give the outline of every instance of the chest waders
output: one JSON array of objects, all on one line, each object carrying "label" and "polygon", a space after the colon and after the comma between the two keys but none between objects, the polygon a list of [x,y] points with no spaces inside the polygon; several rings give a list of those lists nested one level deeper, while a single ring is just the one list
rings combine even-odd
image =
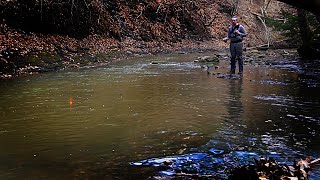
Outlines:
[{"label": "chest waders", "polygon": [[231,68],[230,72],[231,74],[235,74],[236,67],[236,63],[238,60],[239,74],[241,74],[243,73],[243,60],[242,56],[243,52],[243,46],[242,37],[234,32],[234,31],[239,29],[239,25],[236,25],[231,31],[231,40],[230,44],[231,62]]},{"label": "chest waders", "polygon": [[231,74],[235,74],[236,66],[236,61],[238,61],[239,73],[240,74],[244,73],[243,72],[243,56],[242,58],[243,50],[243,42],[231,42],[230,44],[231,60]]}]

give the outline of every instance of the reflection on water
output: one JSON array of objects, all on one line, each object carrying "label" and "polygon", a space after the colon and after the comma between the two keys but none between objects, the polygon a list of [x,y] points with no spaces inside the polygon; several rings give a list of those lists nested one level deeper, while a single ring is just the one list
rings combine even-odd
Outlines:
[{"label": "reflection on water", "polygon": [[[105,178],[110,179],[146,178],[154,173],[153,169],[129,167],[129,162],[155,157],[207,150],[213,147],[225,149],[245,149],[261,153],[275,152],[285,155],[288,160],[308,155],[319,156],[320,111],[318,88],[299,86],[296,73],[285,69],[274,69],[251,67],[246,67],[243,79],[223,79],[209,75],[193,62],[197,54],[192,55],[143,57],[101,68],[48,74],[37,76],[0,81],[0,179],[19,179],[27,177],[33,179]],[[219,65],[220,69],[214,70],[224,73],[228,71],[228,63],[222,61]],[[320,175],[319,171],[315,170],[313,176]]]},{"label": "reflection on water", "polygon": [[230,80],[229,83],[229,95],[228,102],[226,106],[228,109],[229,116],[228,119],[233,123],[238,124],[242,124],[242,119],[241,117],[243,113],[242,95],[242,89],[243,79],[238,79],[240,80]]}]

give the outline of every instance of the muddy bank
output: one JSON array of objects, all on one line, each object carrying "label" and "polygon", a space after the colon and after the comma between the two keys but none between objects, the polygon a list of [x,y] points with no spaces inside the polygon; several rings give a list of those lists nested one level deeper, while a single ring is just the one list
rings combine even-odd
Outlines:
[{"label": "muddy bank", "polygon": [[[170,53],[177,54],[200,53],[211,53],[215,56],[218,55],[218,59],[224,61],[229,61],[230,57],[228,49],[229,48],[215,47],[212,42],[186,42],[190,46],[185,46],[177,44],[171,45],[165,45],[155,46],[139,42],[139,46],[128,46],[118,45],[107,47],[105,51],[101,51],[93,52],[89,49],[85,48],[73,51],[60,49],[58,52],[31,52],[24,56],[17,50],[4,51],[2,57],[7,56],[11,60],[1,59],[1,69],[0,78],[9,78],[32,75],[42,73],[74,69],[94,68],[107,65],[112,62],[121,61],[136,56],[152,56],[160,54],[166,54]],[[264,65],[272,65],[288,63],[299,60],[298,56],[295,49],[271,49],[267,51],[251,50],[246,51],[244,62],[247,65],[263,66]]]},{"label": "muddy bank", "polygon": [[[156,55],[166,53],[179,53],[181,54],[199,52],[214,52],[220,54],[225,54],[219,59],[224,60],[228,60],[229,53],[227,44],[222,41],[216,40],[199,41],[191,40],[182,40],[179,42],[166,42],[152,41],[148,42],[135,40],[128,38],[121,42],[117,40],[96,35],[90,36],[84,39],[80,40],[65,36],[53,35],[25,34],[12,32],[5,35],[1,35],[2,42],[0,52],[0,78],[9,78],[70,69],[89,68],[106,65],[112,62],[126,59],[135,56]],[[246,52],[246,57],[245,62],[259,65],[266,64],[270,64],[276,61],[297,59],[298,57],[295,49],[288,50],[282,49],[256,50],[258,49],[250,47]]]},{"label": "muddy bank", "polygon": [[3,78],[7,78],[40,73],[51,71],[56,71],[68,69],[93,67],[105,65],[111,62],[125,59],[131,56],[140,55],[152,55],[160,53],[182,52],[184,53],[198,51],[204,51],[218,49],[222,48],[224,44],[216,41],[201,41],[183,40],[174,43],[170,42],[149,41],[149,42],[135,40],[128,38],[122,41],[97,35],[91,35],[84,39],[77,39],[66,36],[54,35],[30,34],[10,30],[4,35],[0,35],[1,44],[0,45],[0,76]]}]

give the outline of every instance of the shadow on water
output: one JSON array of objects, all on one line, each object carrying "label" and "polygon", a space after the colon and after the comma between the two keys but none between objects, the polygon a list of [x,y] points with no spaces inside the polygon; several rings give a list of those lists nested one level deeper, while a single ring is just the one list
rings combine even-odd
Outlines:
[{"label": "shadow on water", "polygon": [[[0,179],[22,179],[26,177],[32,179],[146,179],[160,170],[152,167],[141,167],[131,166],[130,162],[138,162],[145,159],[181,155],[192,153],[209,153],[212,148],[223,149],[226,153],[240,151],[253,152],[261,155],[275,153],[282,156],[288,161],[310,155],[319,157],[320,110],[318,87],[311,87],[300,84],[297,72],[289,69],[247,66],[242,79],[219,78],[214,75],[209,75],[193,60],[202,55],[194,54],[190,55],[172,55],[145,57],[138,58],[101,68],[44,74],[36,77],[26,77],[0,82],[0,144]],[[213,69],[218,73],[225,73],[229,70],[228,61],[220,61],[218,69]],[[314,170],[314,176],[319,177],[320,171]]]}]

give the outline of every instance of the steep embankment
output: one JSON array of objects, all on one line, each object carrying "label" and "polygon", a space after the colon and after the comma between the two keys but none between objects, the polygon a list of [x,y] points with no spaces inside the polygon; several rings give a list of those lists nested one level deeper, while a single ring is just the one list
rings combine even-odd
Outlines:
[{"label": "steep embankment", "polygon": [[[147,1],[127,1],[123,0],[107,1],[90,0],[65,2],[64,0],[52,1],[43,0],[39,1],[34,0],[22,2],[16,0],[0,1],[1,24],[0,29],[0,74],[23,74],[33,72],[50,71],[69,67],[73,68],[110,62],[124,56],[124,54],[169,52],[184,49],[219,49],[224,48],[228,46],[219,40],[225,36],[231,14],[236,14],[240,15],[242,23],[246,26],[249,33],[247,40],[247,46],[255,46],[267,42],[266,30],[256,14],[259,13],[260,7],[264,7],[263,3],[245,1],[221,0],[193,0],[167,1],[163,0]],[[268,6],[269,14],[277,15],[282,4],[272,2]]]}]

